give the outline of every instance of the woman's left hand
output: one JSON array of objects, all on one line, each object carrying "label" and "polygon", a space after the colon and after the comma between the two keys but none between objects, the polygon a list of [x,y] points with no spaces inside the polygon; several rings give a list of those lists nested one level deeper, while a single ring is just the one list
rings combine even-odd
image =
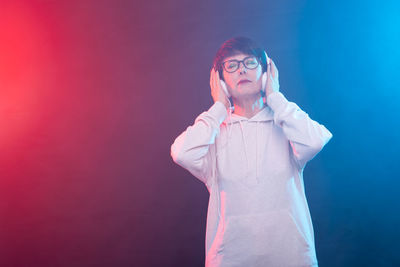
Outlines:
[{"label": "woman's left hand", "polygon": [[265,96],[264,101],[266,104],[266,99],[271,93],[275,92],[279,92],[279,74],[277,68],[271,58],[270,60],[270,64],[268,69],[266,73],[263,74],[266,75],[267,75],[267,79],[265,91]]}]

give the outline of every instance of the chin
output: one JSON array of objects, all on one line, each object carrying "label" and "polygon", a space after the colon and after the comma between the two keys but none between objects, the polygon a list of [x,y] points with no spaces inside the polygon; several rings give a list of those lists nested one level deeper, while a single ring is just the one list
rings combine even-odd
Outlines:
[{"label": "chin", "polygon": [[259,89],[258,91],[250,92],[238,92],[234,94],[233,93],[233,97],[238,99],[245,98],[252,98],[257,99],[261,97],[262,97],[261,92]]}]

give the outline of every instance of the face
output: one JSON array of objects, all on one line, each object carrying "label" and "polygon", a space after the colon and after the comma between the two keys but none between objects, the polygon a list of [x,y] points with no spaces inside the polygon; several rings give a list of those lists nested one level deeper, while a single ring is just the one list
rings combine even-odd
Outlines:
[{"label": "face", "polygon": [[[238,98],[254,96],[258,98],[260,94],[262,83],[261,79],[262,75],[262,67],[260,63],[256,68],[252,69],[248,69],[244,66],[243,62],[241,62],[238,69],[234,72],[230,73],[223,69],[223,75],[226,85],[227,83],[228,90],[233,98]],[[236,60],[240,61],[251,55],[243,54],[241,53],[224,59],[224,62],[231,60]]]}]

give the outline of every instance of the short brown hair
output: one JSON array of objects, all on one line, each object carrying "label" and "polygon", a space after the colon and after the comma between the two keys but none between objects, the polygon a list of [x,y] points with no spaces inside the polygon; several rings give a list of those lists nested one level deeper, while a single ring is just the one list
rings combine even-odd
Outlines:
[{"label": "short brown hair", "polygon": [[249,55],[254,55],[259,60],[262,67],[262,71],[265,72],[267,69],[267,60],[264,51],[256,42],[249,38],[245,37],[235,37],[224,42],[219,49],[216,54],[214,59],[213,66],[219,73],[222,80],[223,78],[222,63],[225,58],[241,53]]}]

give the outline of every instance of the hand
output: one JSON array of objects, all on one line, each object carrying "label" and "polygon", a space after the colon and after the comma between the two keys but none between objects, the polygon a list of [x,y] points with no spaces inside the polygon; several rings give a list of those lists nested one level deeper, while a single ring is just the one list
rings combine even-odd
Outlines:
[{"label": "hand", "polygon": [[215,102],[219,101],[219,102],[223,103],[226,107],[228,109],[230,105],[227,95],[224,92],[221,86],[221,81],[219,76],[219,72],[212,68],[210,75],[210,80],[211,94],[214,101]]},{"label": "hand", "polygon": [[262,74],[267,76],[266,88],[264,88],[265,92],[264,103],[266,103],[266,99],[271,93],[275,92],[279,92],[279,74],[277,68],[271,58],[270,61],[269,67],[266,73]]}]

